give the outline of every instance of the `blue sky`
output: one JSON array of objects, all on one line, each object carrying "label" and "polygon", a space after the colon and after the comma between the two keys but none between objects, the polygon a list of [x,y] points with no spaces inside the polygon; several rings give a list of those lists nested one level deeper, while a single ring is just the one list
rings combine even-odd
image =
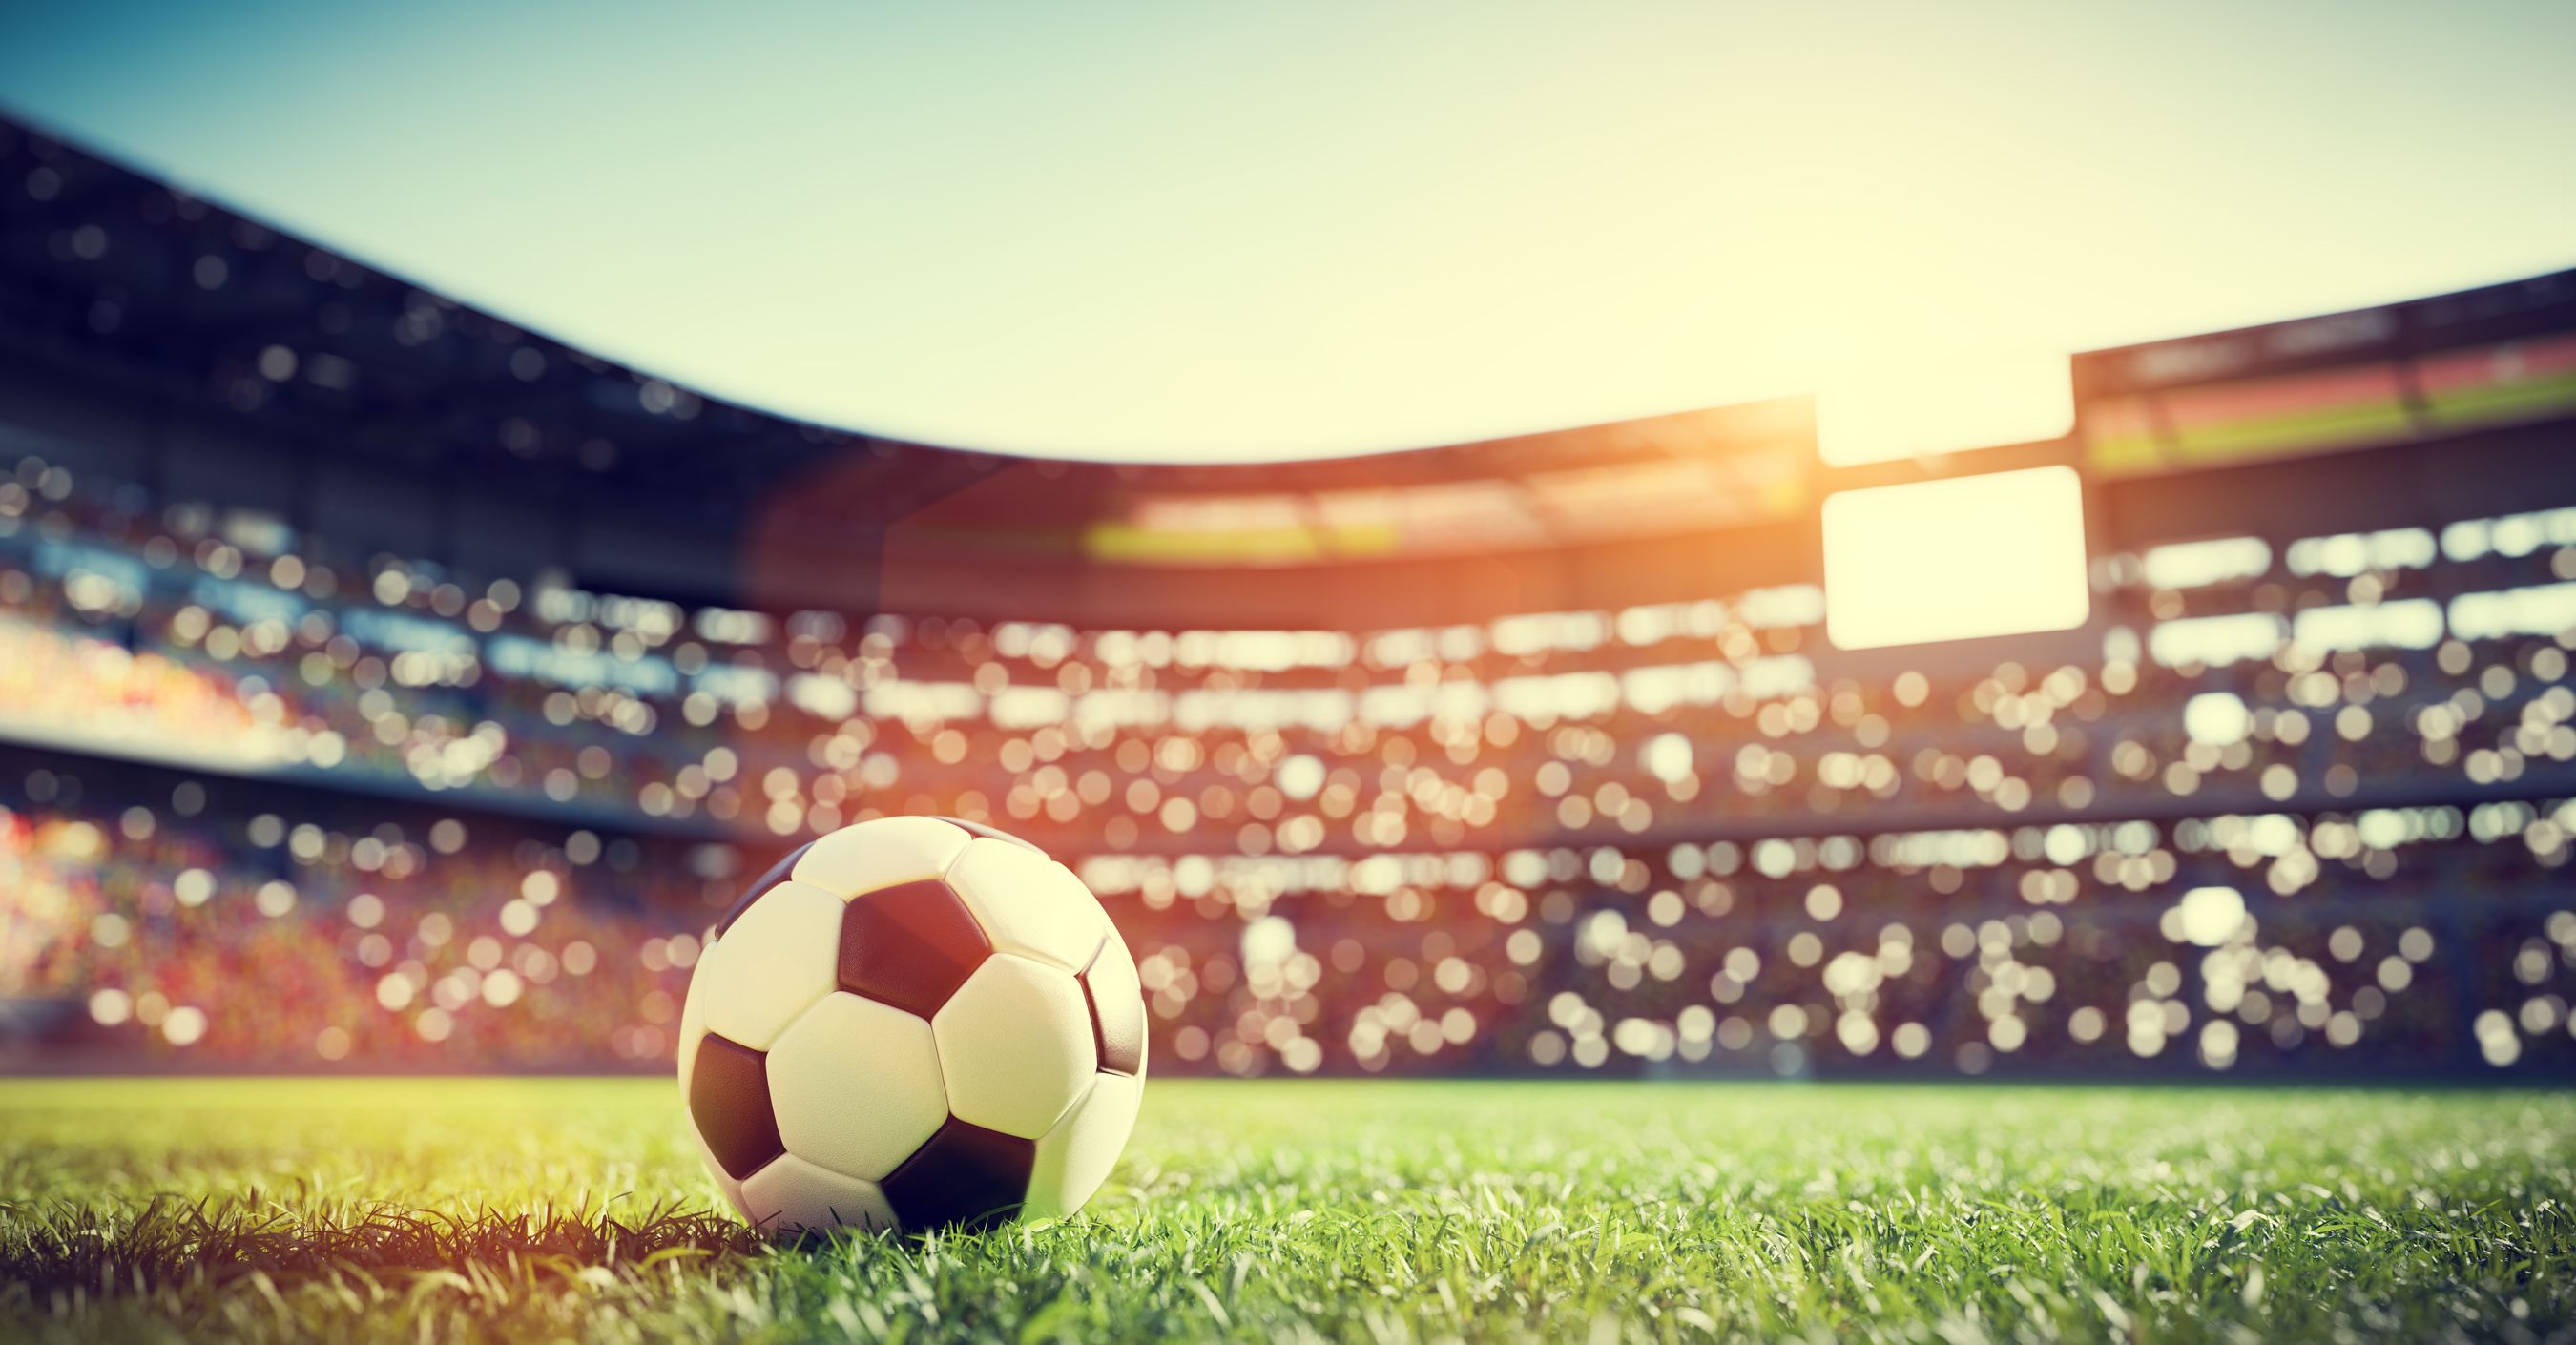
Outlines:
[{"label": "blue sky", "polygon": [[2362,305],[2576,266],[2576,7],[2562,3],[1962,4],[1092,4],[839,5],[0,3],[0,106],[517,322],[722,396],[850,428],[958,445],[1092,457],[1211,459],[1299,456],[1457,441],[1867,382],[1966,354],[2043,355]]}]

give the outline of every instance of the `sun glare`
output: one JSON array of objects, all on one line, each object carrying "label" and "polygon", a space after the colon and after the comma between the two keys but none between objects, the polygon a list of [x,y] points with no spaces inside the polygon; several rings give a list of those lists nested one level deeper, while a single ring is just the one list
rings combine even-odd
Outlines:
[{"label": "sun glare", "polygon": [[1916,362],[1827,381],[1817,399],[1818,451],[1827,464],[1842,466],[2060,438],[2072,431],[2074,416],[2069,360],[2064,353],[2041,352],[1925,354]]}]

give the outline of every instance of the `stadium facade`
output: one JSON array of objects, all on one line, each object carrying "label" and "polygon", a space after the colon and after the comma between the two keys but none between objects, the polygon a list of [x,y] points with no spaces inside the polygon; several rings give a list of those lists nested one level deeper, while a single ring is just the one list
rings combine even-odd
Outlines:
[{"label": "stadium facade", "polygon": [[[1158,1070],[1252,1073],[1899,1073],[2566,1076],[2576,918],[2563,871],[2576,826],[2576,272],[2366,310],[2077,356],[2071,435],[1865,468],[1825,465],[1806,398],[1326,463],[1169,467],[1030,461],[788,422],[562,346],[18,126],[0,125],[0,570],[0,990],[19,1067],[665,1067],[687,971],[742,879],[814,833],[889,811],[952,814],[1022,833],[1084,872],[1140,955]],[[2073,629],[1867,650],[1836,649],[1826,629],[1824,501],[1846,491],[2050,466],[2081,479],[2089,616]]]}]

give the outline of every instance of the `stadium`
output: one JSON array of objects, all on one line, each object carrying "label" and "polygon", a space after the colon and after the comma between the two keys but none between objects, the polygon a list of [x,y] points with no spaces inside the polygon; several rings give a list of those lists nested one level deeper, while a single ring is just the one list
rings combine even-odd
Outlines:
[{"label": "stadium", "polygon": [[[1827,463],[1813,399],[1789,398],[1475,443],[1310,462],[1145,466],[1025,458],[873,437],[742,407],[548,339],[17,123],[0,127],[0,1066],[12,1075],[669,1075],[691,971],[751,879],[814,838],[874,817],[932,813],[1024,836],[1082,876],[1137,956],[1156,1078],[1796,1080],[2539,1086],[2575,1080],[2576,805],[2576,272],[2074,357],[2070,434],[1858,467]],[[1925,555],[1860,545],[1871,499],[1980,517],[1974,489],[2007,481],[2064,536],[2054,628],[1931,639],[1870,627],[1847,593],[1938,609],[1909,573]],[[1167,1307],[1186,1334],[1227,1334],[1257,1248],[1240,1229]],[[2504,1294],[2527,1321],[2565,1232]],[[1282,1127],[1332,1127],[1316,1092],[1274,1098]],[[1618,1304],[1562,1320],[1617,1340]],[[1074,1327],[1027,1302],[1021,1341]],[[659,1225],[701,1255],[733,1235]],[[2221,1285],[2254,1310],[2263,1271]],[[2031,1312],[2104,1316],[2080,1294]]]},{"label": "stadium", "polygon": [[[792,425],[609,365],[17,130],[10,168],[33,181],[9,239],[8,713],[14,1049],[44,1061],[480,1069],[663,1064],[694,952],[742,879],[844,820],[925,811],[1013,828],[1073,862],[1143,951],[1158,1057],[1177,1073],[1947,1072],[2560,1074],[2576,1062],[2561,978],[2576,945],[2559,870],[2576,826],[2576,706],[2564,681],[2576,627],[2576,274],[2079,358],[2076,435],[1882,468],[1823,467],[1811,407],[1795,399],[1443,449],[1308,464],[1146,468],[1009,459]],[[1843,653],[1825,630],[1823,499],[1836,492],[2051,468],[2080,476],[2090,616],[2070,631]]]}]

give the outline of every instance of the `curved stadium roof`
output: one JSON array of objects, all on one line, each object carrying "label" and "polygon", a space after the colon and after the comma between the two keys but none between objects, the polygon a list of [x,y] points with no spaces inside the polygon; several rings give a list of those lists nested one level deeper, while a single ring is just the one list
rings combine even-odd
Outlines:
[{"label": "curved stadium roof", "polygon": [[848,433],[726,404],[512,326],[16,125],[0,125],[0,454],[38,452],[166,501],[195,500],[270,514],[343,554],[386,552],[488,577],[560,570],[588,588],[743,606],[1041,617],[1087,625],[1389,627],[1513,612],[1674,600],[1819,575],[1816,505],[1832,489],[2056,461],[2088,470],[2097,548],[2220,531],[2333,530],[2470,514],[2576,497],[2563,423],[2576,404],[2576,272],[2378,309],[2078,357],[2080,422],[2069,439],[1850,470],[1819,462],[1810,402],[1788,399],[1418,451],[1261,466],[1132,466],[1015,458]]}]

